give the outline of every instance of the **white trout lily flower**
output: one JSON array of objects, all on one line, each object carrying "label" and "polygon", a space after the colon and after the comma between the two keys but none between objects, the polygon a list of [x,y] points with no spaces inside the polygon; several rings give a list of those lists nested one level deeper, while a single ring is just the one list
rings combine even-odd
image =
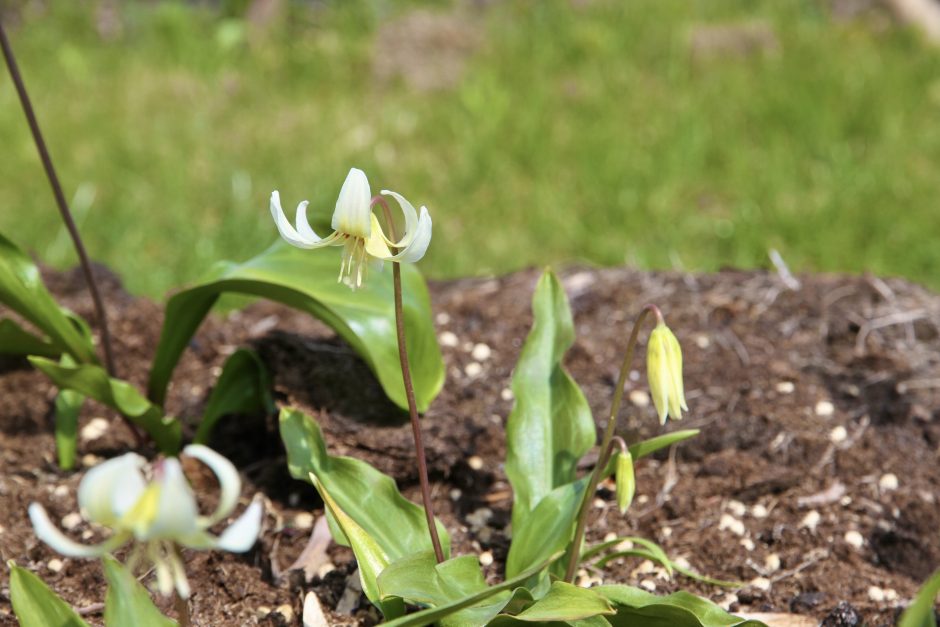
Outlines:
[{"label": "white trout lily flower", "polygon": [[681,349],[677,339],[670,329],[660,320],[650,336],[647,355],[647,374],[651,393],[661,424],[665,424],[668,416],[677,421],[682,418],[681,412],[688,409],[684,395],[682,372],[682,358]]},{"label": "white trout lily flower", "polygon": [[142,558],[154,565],[159,591],[166,596],[174,590],[184,599],[189,597],[190,590],[178,546],[196,549],[220,549],[233,552],[246,552],[253,546],[260,532],[262,506],[259,500],[253,501],[246,511],[219,536],[210,535],[208,528],[226,518],[235,508],[242,487],[236,468],[225,457],[202,445],[188,445],[182,453],[204,463],[217,475],[221,491],[218,507],[208,516],[200,515],[192,489],[184,475],[178,458],[168,458],[152,466],[152,479],[148,482],[143,472],[147,467],[146,459],[132,452],[107,461],[89,470],[78,485],[78,501],[82,514],[87,520],[110,528],[114,534],[98,545],[84,545],[69,539],[51,521],[45,509],[39,503],[31,503],[28,511],[37,536],[60,554],[71,557],[95,558],[111,552],[132,540],[139,542],[127,562],[133,571]]},{"label": "white trout lily flower", "polygon": [[[306,214],[308,202],[304,201],[297,206],[295,218],[296,227],[290,223],[282,208],[278,191],[271,192],[270,209],[281,237],[293,246],[310,249],[332,246],[344,246],[339,280],[354,288],[361,287],[365,263],[370,257],[381,261],[404,262],[416,262],[424,256],[431,238],[432,224],[427,208],[422,206],[419,213],[409,201],[396,192],[382,189],[381,194],[393,197],[398,203],[404,215],[404,233],[399,241],[392,241],[387,237],[372,210],[372,196],[368,179],[362,170],[351,168],[341,189],[332,218],[333,233],[323,238],[317,235],[309,224]],[[390,247],[397,249],[396,253],[391,253]]]}]

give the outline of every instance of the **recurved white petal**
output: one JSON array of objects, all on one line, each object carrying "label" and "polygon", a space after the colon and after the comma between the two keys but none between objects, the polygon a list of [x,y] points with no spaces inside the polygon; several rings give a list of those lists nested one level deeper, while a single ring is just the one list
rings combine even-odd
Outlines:
[{"label": "recurved white petal", "polygon": [[221,492],[218,505],[215,511],[207,517],[201,517],[200,526],[209,527],[229,515],[235,509],[241,490],[241,482],[236,468],[228,459],[206,446],[197,444],[190,444],[183,449],[183,453],[200,461],[208,466],[216,476],[219,482]]},{"label": "recurved white petal", "polygon": [[345,180],[338,197],[332,220],[332,228],[337,231],[367,240],[371,231],[371,189],[367,177],[361,169],[351,168]]},{"label": "recurved white petal", "polygon": [[261,501],[256,498],[239,518],[222,533],[218,539],[217,548],[232,552],[246,552],[254,545],[260,532],[263,509]]},{"label": "recurved white petal", "polygon": [[109,527],[128,509],[135,503],[145,488],[145,481],[141,472],[146,462],[143,457],[134,453],[127,454],[108,460],[89,470],[84,476],[79,484],[77,496],[79,506],[86,519]]},{"label": "recurved white petal", "polygon": [[168,458],[162,462],[162,468],[158,469],[159,475],[156,480],[159,490],[155,512],[152,521],[138,532],[138,538],[142,540],[155,539],[174,539],[188,536],[198,530],[198,509],[193,492],[183,473],[179,460],[175,458]]},{"label": "recurved white petal", "polygon": [[[281,206],[279,192],[275,190],[272,192],[270,202],[270,210],[280,234],[282,238],[292,245],[298,247],[307,249],[316,248],[322,246],[324,241],[317,237],[313,239],[306,237],[297,231],[287,218]],[[298,207],[298,214],[300,211],[300,207]]]},{"label": "recurved white petal", "polygon": [[389,190],[382,190],[380,194],[391,196],[397,201],[402,210],[404,217],[404,233],[402,238],[397,242],[393,242],[386,238],[387,245],[400,249],[407,247],[411,243],[415,236],[418,222],[418,214],[413,205],[401,195],[396,192]]},{"label": "recurved white petal", "polygon": [[86,545],[73,541],[62,533],[51,521],[45,509],[39,503],[32,503],[27,510],[36,535],[41,540],[57,552],[68,557],[81,557],[85,558],[98,557],[113,550],[125,542],[129,538],[129,534],[118,534],[97,545]]},{"label": "recurved white petal", "polygon": [[408,263],[413,263],[418,261],[425,255],[431,239],[432,231],[432,224],[430,216],[426,208],[422,207],[413,238],[405,248],[399,250],[397,254],[384,258],[387,260]]}]

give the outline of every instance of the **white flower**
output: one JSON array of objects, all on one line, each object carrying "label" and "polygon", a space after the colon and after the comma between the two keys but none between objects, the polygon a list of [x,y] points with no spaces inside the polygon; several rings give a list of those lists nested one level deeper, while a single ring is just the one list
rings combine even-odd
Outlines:
[{"label": "white flower", "polygon": [[210,535],[207,529],[228,516],[236,506],[242,486],[236,469],[225,457],[202,445],[188,445],[182,453],[204,463],[217,475],[221,490],[218,507],[210,516],[200,516],[193,492],[185,477],[178,459],[170,457],[152,466],[152,479],[148,482],[142,473],[148,464],[140,455],[129,453],[107,461],[88,471],[79,484],[78,502],[85,519],[112,529],[113,535],[99,545],[84,545],[69,539],[53,524],[44,508],[38,502],[29,505],[29,515],[37,536],[56,551],[70,557],[99,557],[116,549],[133,539],[139,542],[128,561],[132,571],[143,556],[154,565],[160,592],[166,595],[175,589],[182,598],[189,598],[190,588],[178,550],[178,545],[196,549],[218,549],[244,553],[254,545],[260,530],[262,507],[258,500],[253,501],[243,514],[219,536]]},{"label": "white flower", "polygon": [[[298,205],[295,218],[296,228],[290,223],[281,206],[278,190],[271,193],[270,209],[280,234],[288,243],[301,248],[310,249],[328,246],[344,246],[339,279],[354,289],[361,286],[365,262],[369,256],[382,261],[405,262],[416,262],[424,256],[430,241],[432,232],[432,222],[426,207],[422,206],[419,215],[412,204],[398,193],[382,189],[381,194],[393,197],[399,204],[404,215],[404,236],[395,243],[386,236],[377,218],[372,211],[372,196],[368,179],[362,170],[352,168],[349,172],[339,194],[332,219],[333,233],[324,238],[319,237],[310,226],[305,213],[309,202],[303,201]],[[388,247],[394,247],[398,252],[393,254]]]},{"label": "white flower", "polygon": [[665,424],[667,417],[677,420],[682,418],[681,412],[688,409],[684,395],[681,348],[674,334],[661,320],[650,335],[647,356],[647,372],[651,393],[661,424]]}]

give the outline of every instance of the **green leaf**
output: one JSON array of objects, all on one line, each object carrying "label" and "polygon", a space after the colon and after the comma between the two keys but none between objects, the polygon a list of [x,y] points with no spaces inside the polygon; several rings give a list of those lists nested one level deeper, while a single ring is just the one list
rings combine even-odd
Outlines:
[{"label": "green leaf", "polygon": [[546,568],[563,554],[558,552],[545,561],[500,584],[485,589],[464,598],[439,607],[430,608],[384,623],[385,627],[422,627],[436,622],[446,617],[451,616],[463,609],[472,607],[503,591],[512,589],[517,587]]},{"label": "green leaf", "polygon": [[565,353],[574,342],[574,328],[566,295],[557,277],[550,271],[546,271],[537,284],[532,302],[534,323],[524,345],[512,379],[512,388],[516,401],[506,425],[507,451],[506,472],[514,491],[512,523],[514,529],[520,529],[541,500],[555,489],[576,480],[576,463],[596,441],[596,430],[586,399],[578,386],[560,364]]},{"label": "green leaf", "polygon": [[647,456],[663,448],[695,436],[701,431],[697,429],[691,429],[672,432],[651,438],[629,446],[629,450],[634,460]]},{"label": "green leaf", "polygon": [[34,574],[10,561],[8,565],[10,569],[10,597],[14,611],[21,627],[89,627],[72,608],[59,597]]},{"label": "green leaf", "polygon": [[607,598],[617,608],[617,615],[607,618],[613,627],[766,627],[761,621],[746,620],[726,612],[714,603],[683,591],[660,597],[635,587],[619,585],[593,587],[593,591]]},{"label": "green leaf", "polygon": [[898,623],[898,627],[936,627],[935,601],[940,591],[940,570],[937,570],[924,584],[911,604],[902,614]]},{"label": "green leaf", "polygon": [[[423,508],[405,499],[397,489],[394,480],[363,461],[348,457],[328,455],[320,426],[310,417],[297,409],[283,408],[280,414],[280,431],[287,453],[289,471],[294,478],[309,481],[311,473],[322,483],[340,508],[378,542],[391,561],[433,549],[430,539]],[[445,556],[450,554],[450,538],[444,526],[438,521],[438,529]],[[342,543],[342,538],[333,537],[337,542]]]},{"label": "green leaf", "polygon": [[74,467],[77,444],[77,429],[79,414],[85,399],[83,395],[73,390],[61,389],[57,395],[55,401],[55,440],[59,466],[64,470],[69,470]]},{"label": "green leaf", "polygon": [[163,615],[154,605],[148,592],[127,569],[113,558],[107,556],[102,559],[106,579],[109,585],[105,603],[104,620],[107,627],[121,627],[132,625],[139,627],[175,627],[178,623]]},{"label": "green leaf", "polygon": [[[0,235],[0,302],[17,312],[44,333],[57,351],[53,356],[66,352],[73,356],[79,363],[97,363],[93,345],[76,327],[70,319],[70,315],[58,305],[43,283],[38,269],[31,259],[4,236]],[[25,340],[20,336],[20,343]]]},{"label": "green leaf", "polygon": [[72,390],[114,409],[146,430],[164,453],[173,454],[180,448],[181,431],[179,422],[173,418],[165,417],[161,408],[152,404],[145,398],[128,382],[118,379],[109,378],[105,370],[98,366],[89,364],[66,366],[41,357],[30,357],[29,361],[38,369],[48,376],[59,388]]},{"label": "green leaf", "polygon": [[[327,324],[349,343],[371,368],[390,399],[403,408],[407,407],[398,352],[393,302],[392,271],[373,271],[361,289],[354,291],[336,281],[340,265],[339,250],[302,250],[278,242],[263,253],[241,264],[221,263],[202,282],[173,296],[167,304],[164,324],[148,384],[148,395],[155,403],[162,403],[173,371],[184,349],[219,296],[224,293],[237,293],[267,298],[309,313]],[[443,385],[444,368],[431,317],[430,301],[426,285],[418,270],[410,264],[402,264],[403,303],[407,343],[417,403],[420,411],[426,410]]]},{"label": "green leaf", "polygon": [[589,589],[583,588],[561,581],[555,581],[546,595],[520,613],[507,620],[500,618],[493,622],[493,626],[537,622],[568,621],[587,619],[598,616],[616,614],[615,610],[607,599]]},{"label": "green leaf", "polygon": [[6,319],[0,319],[0,354],[15,355],[38,355],[48,357],[56,357],[63,352],[46,339],[38,337],[27,331],[12,320]]},{"label": "green leaf", "polygon": [[206,444],[217,421],[224,416],[235,414],[247,414],[260,412],[271,413],[274,409],[270,379],[266,368],[255,351],[248,349],[239,349],[227,358],[216,384],[210,395],[201,421],[194,439],[195,443]]},{"label": "green leaf", "polygon": [[514,529],[506,564],[506,576],[511,577],[546,559],[550,555],[558,551],[563,551],[572,540],[577,512],[587,484],[587,477],[578,481],[564,485],[552,491],[539,502],[534,511],[523,519],[521,525]]}]

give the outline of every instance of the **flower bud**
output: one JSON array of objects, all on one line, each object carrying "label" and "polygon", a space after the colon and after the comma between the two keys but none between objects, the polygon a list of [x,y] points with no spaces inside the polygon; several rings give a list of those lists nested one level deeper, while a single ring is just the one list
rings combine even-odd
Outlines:
[{"label": "flower bud", "polygon": [[670,329],[661,320],[650,336],[648,345],[647,362],[648,379],[652,398],[658,414],[661,424],[665,424],[667,417],[677,420],[682,419],[681,410],[688,410],[684,395],[682,373],[682,356],[678,341]]},{"label": "flower bud", "polygon": [[622,515],[626,513],[633,499],[635,492],[635,479],[632,455],[628,451],[617,453],[615,468],[616,496],[618,507]]}]

